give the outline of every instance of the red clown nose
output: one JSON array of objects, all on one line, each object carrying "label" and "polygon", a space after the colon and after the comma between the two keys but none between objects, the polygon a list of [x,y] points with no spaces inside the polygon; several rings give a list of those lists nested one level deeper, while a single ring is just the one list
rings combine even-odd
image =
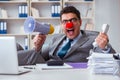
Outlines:
[{"label": "red clown nose", "polygon": [[72,28],[73,28],[73,23],[72,22],[68,22],[67,24],[66,22],[66,27],[67,29]]}]

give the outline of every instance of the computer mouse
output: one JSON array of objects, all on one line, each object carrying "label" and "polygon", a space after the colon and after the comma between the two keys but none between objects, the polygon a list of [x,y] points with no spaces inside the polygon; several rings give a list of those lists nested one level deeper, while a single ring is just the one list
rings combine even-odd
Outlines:
[{"label": "computer mouse", "polygon": [[48,61],[47,60],[47,65],[50,66],[63,66],[64,62],[62,60],[58,60],[52,59]]}]

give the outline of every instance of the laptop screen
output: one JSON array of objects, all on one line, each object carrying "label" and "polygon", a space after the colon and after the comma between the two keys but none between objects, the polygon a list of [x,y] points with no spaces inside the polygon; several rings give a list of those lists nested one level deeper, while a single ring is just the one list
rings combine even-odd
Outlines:
[{"label": "laptop screen", "polygon": [[18,73],[18,59],[17,55],[16,42],[15,37],[9,36],[4,36],[0,37],[0,74],[13,74]]}]

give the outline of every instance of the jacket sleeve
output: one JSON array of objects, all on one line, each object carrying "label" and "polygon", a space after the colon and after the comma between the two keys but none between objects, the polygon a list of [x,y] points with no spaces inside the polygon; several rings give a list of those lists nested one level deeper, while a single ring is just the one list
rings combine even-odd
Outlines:
[{"label": "jacket sleeve", "polygon": [[31,50],[22,50],[18,51],[18,59],[19,65],[34,65],[38,63],[42,63],[45,62],[43,58],[39,52],[37,52],[33,49]]},{"label": "jacket sleeve", "polygon": [[95,48],[95,52],[99,52],[106,53],[116,53],[116,52],[108,42],[107,49],[108,49],[107,52],[100,48],[99,47]]},{"label": "jacket sleeve", "polygon": [[[50,36],[48,37],[47,38],[42,47],[40,51],[38,52],[35,51],[35,49],[27,50],[21,50],[19,47],[18,52],[18,57],[19,65],[33,65],[39,63],[43,63],[48,60],[49,60],[49,45],[51,37]],[[49,39],[48,40],[48,38],[49,38]]]},{"label": "jacket sleeve", "polygon": [[22,50],[24,50],[22,46],[20,44],[16,43],[17,49],[17,51]]}]

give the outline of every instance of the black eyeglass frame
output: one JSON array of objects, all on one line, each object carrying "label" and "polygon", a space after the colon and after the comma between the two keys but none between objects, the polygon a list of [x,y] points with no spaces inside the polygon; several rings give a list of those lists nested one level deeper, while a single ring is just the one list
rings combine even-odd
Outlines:
[{"label": "black eyeglass frame", "polygon": [[65,24],[69,22],[73,22],[73,23],[79,20],[78,18],[72,18],[68,20],[64,20],[60,22],[63,24]]}]

